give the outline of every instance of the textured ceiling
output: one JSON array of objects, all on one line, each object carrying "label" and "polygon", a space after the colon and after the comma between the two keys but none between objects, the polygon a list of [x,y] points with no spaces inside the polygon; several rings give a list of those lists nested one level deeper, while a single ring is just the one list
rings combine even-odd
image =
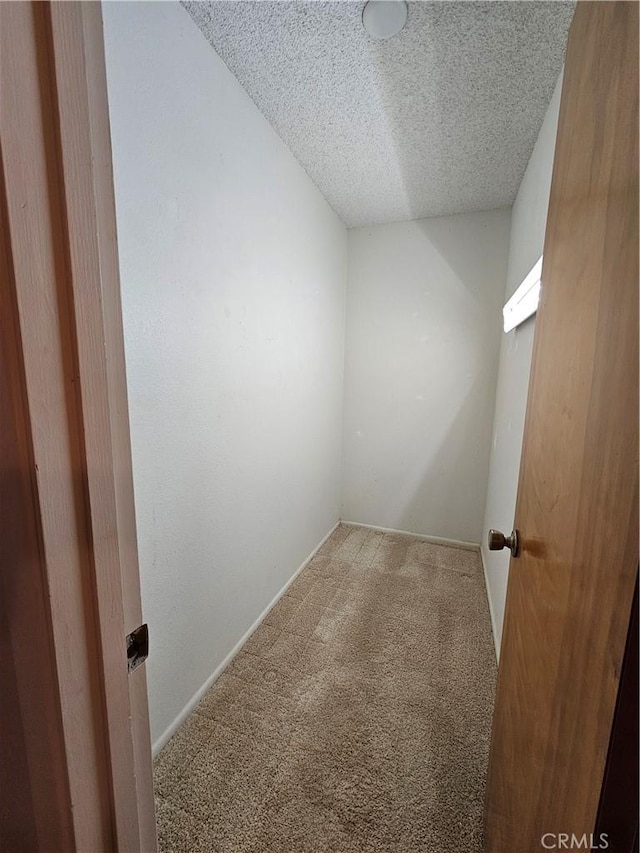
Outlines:
[{"label": "textured ceiling", "polygon": [[408,23],[399,35],[385,42],[371,40],[361,25],[363,2],[237,2],[184,2],[187,11],[348,227],[491,208],[513,203],[563,62],[567,33],[575,5],[570,2],[454,2],[410,2]]}]

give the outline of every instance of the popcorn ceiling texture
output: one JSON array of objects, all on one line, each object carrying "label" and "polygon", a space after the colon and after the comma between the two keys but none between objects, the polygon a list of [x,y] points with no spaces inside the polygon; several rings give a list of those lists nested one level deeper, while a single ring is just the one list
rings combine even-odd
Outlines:
[{"label": "popcorn ceiling texture", "polygon": [[341,525],[300,575],[160,755],[154,769],[160,853],[419,853],[482,853],[482,814],[496,669],[479,552],[432,544],[418,539]]},{"label": "popcorn ceiling texture", "polygon": [[495,208],[513,203],[562,66],[568,29],[574,10],[574,2],[410,2],[408,22],[399,35],[383,43],[370,38],[361,25],[363,2],[183,2],[190,15],[348,227]]}]

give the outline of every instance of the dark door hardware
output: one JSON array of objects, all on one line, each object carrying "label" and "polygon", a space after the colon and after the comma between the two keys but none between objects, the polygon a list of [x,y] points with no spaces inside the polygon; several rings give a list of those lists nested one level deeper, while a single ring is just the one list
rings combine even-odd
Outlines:
[{"label": "dark door hardware", "polygon": [[140,665],[147,659],[149,650],[149,642],[148,625],[145,623],[126,636],[127,658],[128,672],[130,673]]}]

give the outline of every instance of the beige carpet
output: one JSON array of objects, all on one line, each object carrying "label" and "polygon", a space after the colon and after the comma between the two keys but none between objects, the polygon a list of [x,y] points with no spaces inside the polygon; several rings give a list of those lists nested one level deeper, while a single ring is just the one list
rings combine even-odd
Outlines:
[{"label": "beige carpet", "polygon": [[155,779],[160,850],[175,853],[264,853],[356,853],[360,851],[451,853],[479,853],[482,848],[482,808],[496,668],[479,554],[469,551],[431,544],[417,539],[340,526],[274,609],[155,761]]}]

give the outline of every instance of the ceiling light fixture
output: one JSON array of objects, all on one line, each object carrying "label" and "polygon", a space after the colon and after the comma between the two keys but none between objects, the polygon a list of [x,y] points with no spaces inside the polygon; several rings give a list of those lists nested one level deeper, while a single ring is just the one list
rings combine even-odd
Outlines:
[{"label": "ceiling light fixture", "polygon": [[398,34],[404,28],[408,14],[408,8],[405,0],[369,0],[364,7],[362,15],[362,20],[364,28],[373,39],[380,40],[386,40]]}]

